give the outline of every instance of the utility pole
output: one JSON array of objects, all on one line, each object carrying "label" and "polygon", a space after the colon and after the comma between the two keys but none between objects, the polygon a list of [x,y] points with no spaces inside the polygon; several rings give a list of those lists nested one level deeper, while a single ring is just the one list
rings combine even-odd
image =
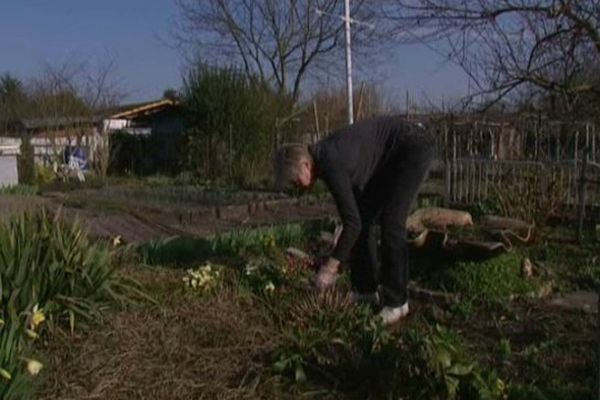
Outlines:
[{"label": "utility pole", "polygon": [[[354,123],[353,96],[352,69],[351,44],[351,23],[367,25],[371,29],[375,27],[370,24],[351,19],[350,6],[350,0],[345,0],[345,13],[341,18],[344,22],[346,43],[345,47],[346,61],[347,95],[348,121],[350,125]],[[316,9],[317,14],[321,16],[325,15],[332,16],[330,13],[326,13],[319,9]]]},{"label": "utility pole", "polygon": [[348,122],[351,126],[354,122],[353,101],[352,67],[351,50],[351,30],[350,7],[350,0],[345,0],[345,16],[344,20],[345,24],[346,48],[346,72],[347,82]]}]

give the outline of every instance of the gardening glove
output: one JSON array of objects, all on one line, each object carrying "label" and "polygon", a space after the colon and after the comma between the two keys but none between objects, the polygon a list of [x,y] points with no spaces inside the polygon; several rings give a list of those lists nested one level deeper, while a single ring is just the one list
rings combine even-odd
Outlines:
[{"label": "gardening glove", "polygon": [[339,261],[332,258],[330,258],[320,267],[318,272],[314,277],[312,281],[313,284],[318,290],[323,291],[333,286],[337,279],[338,275]]}]

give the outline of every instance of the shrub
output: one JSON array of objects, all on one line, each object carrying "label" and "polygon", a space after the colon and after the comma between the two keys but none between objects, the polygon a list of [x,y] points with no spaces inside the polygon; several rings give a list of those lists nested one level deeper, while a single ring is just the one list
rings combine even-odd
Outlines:
[{"label": "shrub", "polygon": [[286,113],[292,104],[288,97],[273,90],[267,83],[255,78],[250,78],[243,72],[235,68],[214,68],[198,62],[190,70],[184,80],[183,103],[190,125],[182,156],[185,169],[210,180],[228,180],[246,184],[258,181],[265,176],[270,165],[270,153],[274,144],[278,117]]}]

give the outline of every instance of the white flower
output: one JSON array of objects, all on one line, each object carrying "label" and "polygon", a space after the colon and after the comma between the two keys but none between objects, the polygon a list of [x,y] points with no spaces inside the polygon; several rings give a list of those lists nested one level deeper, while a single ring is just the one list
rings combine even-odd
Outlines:
[{"label": "white flower", "polygon": [[112,239],[112,243],[114,247],[115,247],[121,244],[122,242],[121,237],[122,236],[118,235]]},{"label": "white flower", "polygon": [[264,288],[265,291],[270,292],[274,291],[275,290],[275,286],[270,280],[267,285]]},{"label": "white flower", "polygon": [[43,364],[36,360],[32,359],[26,359],[24,360],[28,363],[27,364],[26,368],[30,375],[34,376],[38,374],[42,368]]}]

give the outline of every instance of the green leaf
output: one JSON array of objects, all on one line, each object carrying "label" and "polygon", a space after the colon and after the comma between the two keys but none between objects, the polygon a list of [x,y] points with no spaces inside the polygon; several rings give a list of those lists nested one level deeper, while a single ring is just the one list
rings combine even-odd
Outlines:
[{"label": "green leaf", "polygon": [[303,367],[302,364],[298,363],[296,366],[295,375],[295,381],[299,383],[305,382],[307,378]]},{"label": "green leaf", "polygon": [[473,371],[474,365],[475,364],[470,364],[468,365],[459,363],[455,363],[446,373],[451,374],[457,376],[465,376],[469,374]]},{"label": "green leaf", "polygon": [[452,361],[450,353],[445,349],[440,347],[437,351],[436,358],[437,363],[443,367],[444,368],[449,368],[451,365]]},{"label": "green leaf", "polygon": [[282,373],[286,370],[289,365],[289,360],[287,359],[283,360],[280,360],[274,363],[273,366],[273,370],[277,373]]}]

